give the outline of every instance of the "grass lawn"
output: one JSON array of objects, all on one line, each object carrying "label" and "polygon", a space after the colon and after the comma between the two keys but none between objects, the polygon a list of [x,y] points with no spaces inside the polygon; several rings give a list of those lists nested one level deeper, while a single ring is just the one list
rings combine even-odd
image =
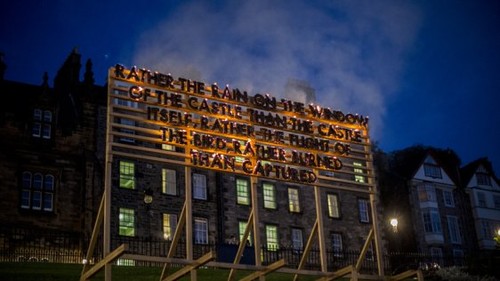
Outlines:
[{"label": "grass lawn", "polygon": [[[0,280],[7,281],[64,281],[79,280],[81,271],[84,266],[75,264],[34,263],[0,263]],[[114,266],[112,272],[113,280],[124,281],[150,281],[158,281],[160,277],[162,268],[160,267],[142,267]],[[213,281],[226,280],[229,274],[229,270],[223,269],[198,269],[198,280],[203,281]],[[294,275],[282,273],[271,273],[266,276],[266,281],[279,281],[292,280]],[[237,271],[235,280],[237,280],[251,273],[252,272]],[[104,280],[103,271],[90,280]],[[316,279],[319,277],[309,276],[304,276],[299,279],[307,281]],[[180,280],[190,280],[189,274]]]}]

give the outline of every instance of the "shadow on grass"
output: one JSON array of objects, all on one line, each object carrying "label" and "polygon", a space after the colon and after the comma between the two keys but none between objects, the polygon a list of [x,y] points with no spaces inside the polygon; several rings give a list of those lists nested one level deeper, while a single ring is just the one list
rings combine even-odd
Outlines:
[{"label": "shadow on grass", "polygon": [[[79,280],[83,266],[75,264],[34,263],[0,263],[0,280],[7,281],[64,281]],[[126,281],[158,281],[160,277],[162,268],[160,267],[119,266],[113,266],[112,273],[113,280]],[[203,281],[214,281],[227,280],[230,270],[228,269],[197,269],[198,280]],[[266,276],[266,281],[284,281],[293,280],[293,275],[282,273],[272,273]],[[236,281],[252,273],[253,272],[241,270],[236,272]],[[90,280],[100,281],[104,280],[104,272],[102,270]],[[309,276],[302,276],[299,280],[304,281],[315,280],[319,277]],[[179,280],[190,280],[189,274]],[[174,272],[178,268],[173,268],[170,272]]]}]

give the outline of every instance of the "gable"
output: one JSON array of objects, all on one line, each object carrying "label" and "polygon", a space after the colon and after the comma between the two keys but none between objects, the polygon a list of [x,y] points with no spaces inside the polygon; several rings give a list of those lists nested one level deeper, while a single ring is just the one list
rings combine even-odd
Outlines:
[{"label": "gable", "polygon": [[427,156],[417,170],[413,178],[414,179],[433,182],[450,185],[455,185],[448,174],[445,171],[436,161],[431,155],[427,155]]}]

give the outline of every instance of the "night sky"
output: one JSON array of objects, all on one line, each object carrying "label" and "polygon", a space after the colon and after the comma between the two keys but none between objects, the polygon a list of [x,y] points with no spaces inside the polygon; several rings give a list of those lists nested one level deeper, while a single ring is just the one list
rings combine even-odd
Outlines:
[{"label": "night sky", "polygon": [[84,64],[89,57],[93,61],[96,84],[104,85],[108,67],[120,62],[128,67],[134,65],[210,83],[228,84],[252,94],[266,92],[278,97],[285,96],[300,100],[300,93],[284,93],[284,85],[289,78],[308,81],[315,90],[318,103],[322,106],[370,116],[370,133],[373,140],[386,152],[418,144],[454,149],[464,164],[481,157],[487,157],[492,161],[496,174],[500,176],[500,122],[498,116],[500,88],[500,0],[359,1],[355,0],[305,1],[286,0],[280,1],[116,1],[27,0],[23,1],[3,1],[0,5],[0,49],[8,66],[4,79],[41,85],[43,73],[47,71],[51,83],[63,61],[76,46]]}]

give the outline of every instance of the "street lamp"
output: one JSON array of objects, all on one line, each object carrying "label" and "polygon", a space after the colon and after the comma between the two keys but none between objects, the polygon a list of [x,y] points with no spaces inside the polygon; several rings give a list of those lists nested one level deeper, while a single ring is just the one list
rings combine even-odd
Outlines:
[{"label": "street lamp", "polygon": [[392,226],[393,232],[396,232],[394,233],[398,232],[398,219],[396,218],[392,218],[390,221],[390,225]]},{"label": "street lamp", "polygon": [[494,240],[496,245],[494,246],[499,247],[500,247],[500,228],[498,229],[497,230],[495,234]]}]

